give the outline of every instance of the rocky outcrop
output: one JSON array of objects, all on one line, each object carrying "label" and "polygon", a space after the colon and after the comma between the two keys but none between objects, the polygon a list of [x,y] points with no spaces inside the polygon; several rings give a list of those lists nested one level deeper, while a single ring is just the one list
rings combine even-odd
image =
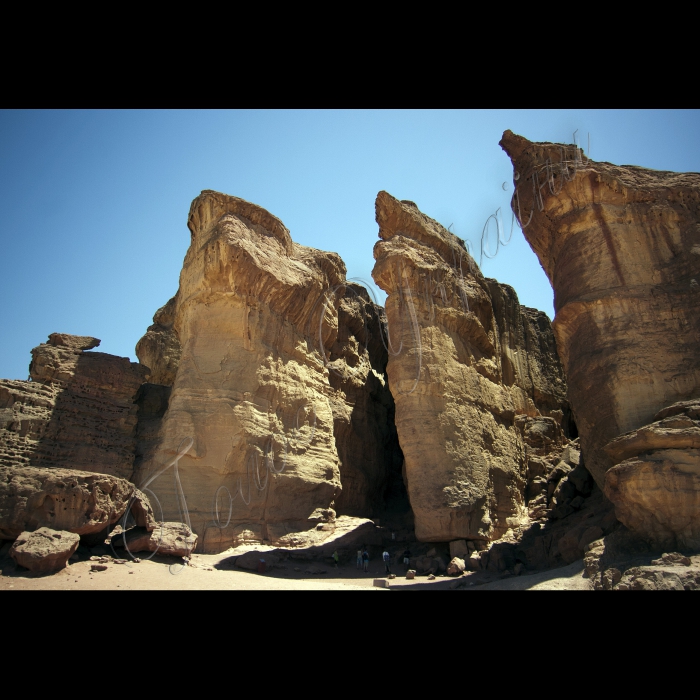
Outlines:
[{"label": "rocky outcrop", "polygon": [[630,529],[644,537],[650,545],[660,548],[677,548],[694,551],[700,550],[700,401],[678,402],[656,414],[653,422],[617,437],[604,448],[613,465],[606,474],[605,494],[614,503],[618,519]]},{"label": "rocky outcrop", "polygon": [[87,351],[99,345],[100,341],[94,338],[53,333],[48,342],[33,349],[30,368],[31,382],[0,380],[0,466],[15,466],[56,467],[89,471],[129,479],[132,475],[135,450],[135,430],[137,422],[137,407],[133,402],[138,389],[147,376],[148,370],[139,364],[109,354]]},{"label": "rocky outcrop", "polygon": [[33,531],[45,526],[60,531],[64,530],[80,535],[87,542],[104,540],[110,528],[114,526],[129,507],[136,524],[153,529],[155,521],[148,501],[130,482],[108,475],[56,468],[12,467],[2,466],[0,470],[0,538],[12,540],[18,537],[25,531]]},{"label": "rocky outcrop", "polygon": [[618,166],[586,160],[575,147],[548,143],[533,143],[507,130],[500,144],[511,158],[516,173],[513,209],[521,219],[524,234],[540,261],[554,289],[555,315],[553,327],[568,380],[570,399],[589,471],[614,504],[619,520],[657,546],[700,546],[700,531],[695,513],[700,502],[697,426],[692,416],[672,420],[656,415],[664,406],[700,397],[700,317],[695,313],[700,285],[700,174],[653,171],[634,166]]},{"label": "rocky outcrop", "polygon": [[153,319],[154,323],[147,330],[146,334],[138,341],[135,351],[140,363],[146,366],[150,369],[149,383],[160,385],[172,386],[175,378],[181,355],[181,347],[177,333],[173,326],[177,298],[173,297],[155,313]]},{"label": "rocky outcrop", "polygon": [[[308,518],[318,509],[328,509],[342,494],[339,453],[344,451],[348,484],[354,475],[359,485],[349,487],[348,511],[371,501],[378,482],[369,466],[392,450],[384,436],[391,431],[381,424],[384,397],[367,404],[364,394],[382,394],[381,384],[361,333],[368,313],[366,299],[348,297],[344,266],[339,256],[295,244],[283,223],[262,208],[238,198],[207,190],[193,201],[188,222],[192,237],[171,311],[155,314],[155,323],[139,343],[139,357],[155,369],[157,378],[166,384],[175,362],[161,361],[159,354],[165,347],[172,361],[175,335],[182,349],[169,398],[147,387],[138,400],[148,403],[152,424],[144,429],[144,446],[140,447],[135,482],[147,488],[157,513],[166,521],[180,520],[187,509],[200,551],[221,551],[241,541],[281,541],[315,525]],[[346,447],[336,448],[335,428],[347,432]],[[364,440],[362,460],[353,460],[358,451],[349,441]],[[352,323],[339,324],[339,304]],[[167,411],[157,416],[167,400]]]},{"label": "rocky outcrop", "polygon": [[601,489],[612,462],[603,447],[614,438],[649,423],[656,412],[674,402],[700,396],[700,317],[695,312],[700,284],[700,174],[653,171],[634,166],[620,166],[587,160],[571,145],[531,142],[506,130],[500,143],[514,164],[516,192],[512,205],[523,226],[523,233],[539,259],[554,289],[555,317],[553,327],[569,386],[569,397],[589,469]]},{"label": "rocky outcrop", "polygon": [[542,312],[520,306],[513,289],[483,277],[459,238],[419,211],[413,202],[397,200],[385,192],[380,192],[375,203],[380,241],[375,245],[373,279],[389,295],[386,302],[389,385],[396,404],[396,426],[405,461],[404,467],[418,539],[435,542],[462,539],[493,540],[527,519],[525,499],[527,459],[519,419],[548,419],[551,430],[549,447],[563,444],[562,426],[567,408],[565,383],[548,320]]},{"label": "rocky outcrop", "polygon": [[387,351],[382,342],[380,323],[381,308],[371,302],[366,289],[361,285],[349,282],[336,291],[342,295],[338,308],[338,335],[328,354],[329,383],[335,391],[330,398],[334,421],[334,436],[339,458],[342,491],[335,501],[335,509],[339,515],[372,516],[387,507],[387,500],[393,510],[409,509],[408,501],[401,474],[403,460],[394,423],[394,402],[386,380]]},{"label": "rocky outcrop", "polygon": [[10,548],[10,555],[18,565],[37,573],[48,573],[62,569],[79,546],[80,538],[77,534],[65,531],[58,531],[45,527],[32,532],[22,532]]},{"label": "rocky outcrop", "polygon": [[197,537],[183,522],[158,522],[151,531],[144,527],[133,527],[124,532],[117,535],[111,539],[112,546],[126,549],[131,553],[135,553],[147,551],[166,556],[184,557],[189,556],[196,547]]}]

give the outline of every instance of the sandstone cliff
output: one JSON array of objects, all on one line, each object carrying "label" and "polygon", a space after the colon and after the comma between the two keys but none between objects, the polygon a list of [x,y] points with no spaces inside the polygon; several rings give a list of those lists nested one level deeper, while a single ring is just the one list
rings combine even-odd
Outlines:
[{"label": "sandstone cliff", "polygon": [[[674,510],[693,511],[700,462],[691,450],[682,455],[666,453],[650,460],[643,457],[632,466],[630,450],[604,449],[611,440],[651,424],[664,406],[700,397],[700,317],[694,312],[700,288],[700,174],[664,172],[587,160],[573,145],[531,142],[506,130],[500,143],[514,164],[516,192],[511,205],[522,222],[524,234],[539,259],[553,287],[556,316],[552,324],[569,385],[569,395],[587,465],[599,486],[614,500],[619,520],[654,540],[689,527],[688,520],[679,517],[673,527]],[[616,481],[607,485],[606,474],[620,456],[628,461],[610,476]],[[666,526],[652,525],[662,501]],[[647,437],[664,431],[663,425],[647,430]],[[697,534],[682,541],[700,543]],[[630,446],[643,442],[631,437],[627,441]],[[630,514],[641,507],[646,513]]]},{"label": "sandstone cliff", "polygon": [[150,369],[149,383],[172,387],[181,356],[181,346],[176,332],[173,327],[176,304],[176,297],[173,297],[155,313],[153,319],[154,323],[148,328],[146,333],[138,342],[136,346],[136,354],[140,362]]},{"label": "sandstone cliff", "polygon": [[512,288],[484,278],[467,252],[462,241],[420,211],[413,202],[397,200],[385,192],[380,192],[375,203],[380,241],[375,245],[373,278],[389,295],[386,304],[389,385],[396,403],[396,425],[405,460],[405,471],[418,539],[437,542],[460,539],[493,540],[527,519],[525,496],[527,461],[521,426],[516,420],[547,416],[553,430],[550,441],[562,445],[561,423],[567,410],[565,384],[549,322],[544,313],[521,307]]},{"label": "sandstone cliff", "polygon": [[33,349],[30,370],[32,382],[0,380],[0,466],[59,467],[105,474],[127,479],[132,477],[138,407],[133,403],[136,393],[148,374],[147,368],[123,358],[96,352],[84,352],[99,345],[100,341],[94,338],[53,333],[47,343]]},{"label": "sandstone cliff", "polygon": [[331,399],[334,418],[334,436],[339,456],[342,491],[334,506],[339,515],[373,516],[389,507],[393,511],[409,509],[401,472],[403,460],[394,423],[394,402],[386,380],[387,351],[381,340],[380,318],[381,308],[372,303],[364,286],[349,282],[337,291],[343,295],[338,308],[338,336],[328,356],[330,385],[336,390]]},{"label": "sandstone cliff", "polygon": [[[199,551],[219,551],[246,539],[292,544],[297,533],[334,518],[333,504],[348,512],[373,505],[384,467],[376,463],[392,451],[390,428],[382,424],[382,403],[392,402],[369,355],[368,301],[345,285],[345,267],[338,255],[296,245],[281,221],[257,205],[220,193],[206,190],[192,202],[188,223],[192,238],[183,266],[178,293],[172,302],[172,327],[169,313],[159,311],[138,348],[139,358],[156,368],[158,380],[167,385],[175,369],[170,396],[146,384],[139,398],[151,423],[142,429],[146,446],[141,446],[135,481],[150,488],[158,518],[177,521],[188,513],[199,539]],[[348,485],[343,503],[343,478]],[[179,360],[175,361],[177,345],[181,348]],[[358,439],[364,447],[350,445]],[[383,394],[375,401],[366,397]]]}]

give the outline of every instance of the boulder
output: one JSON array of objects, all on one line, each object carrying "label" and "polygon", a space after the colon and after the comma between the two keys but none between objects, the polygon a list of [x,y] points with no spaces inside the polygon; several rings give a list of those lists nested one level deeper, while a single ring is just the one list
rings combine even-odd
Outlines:
[{"label": "boulder", "polygon": [[454,556],[447,567],[446,571],[449,576],[459,576],[465,571],[466,567],[465,560]]},{"label": "boulder", "polygon": [[65,567],[69,559],[74,553],[79,545],[80,537],[75,533],[64,531],[59,531],[46,527],[42,527],[32,532],[26,531],[21,533],[14,542],[10,550],[10,555],[18,565],[37,573],[46,573],[56,571]]},{"label": "boulder", "polygon": [[614,466],[606,474],[605,495],[614,503],[616,518],[659,549],[700,549],[700,449],[678,450],[665,449],[628,459]]},{"label": "boulder", "polygon": [[133,496],[133,504],[138,511],[140,520],[147,523],[148,502],[142,494],[136,494],[134,486],[126,480],[103,474],[58,468],[12,467],[0,467],[0,537],[14,539],[24,532],[46,527],[59,531],[65,530],[84,537],[92,535],[104,538],[109,530],[123,515]]},{"label": "boulder", "polygon": [[[197,537],[185,524],[178,522],[159,522],[154,530],[150,531],[143,527],[134,527],[112,538],[111,542],[114,547],[125,548],[131,553],[147,551],[169,556],[180,557],[189,556],[196,549]],[[126,538],[126,545],[123,539]]]}]

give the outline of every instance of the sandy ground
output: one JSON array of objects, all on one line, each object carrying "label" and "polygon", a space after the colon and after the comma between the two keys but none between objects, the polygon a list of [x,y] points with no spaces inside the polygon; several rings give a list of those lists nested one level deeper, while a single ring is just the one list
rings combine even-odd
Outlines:
[{"label": "sandy ground", "polygon": [[584,570],[583,559],[567,566],[539,573],[514,577],[510,577],[475,587],[474,590],[593,590],[590,579],[583,577]]},{"label": "sandy ground", "polygon": [[[217,555],[194,554],[190,566],[183,566],[181,559],[155,556],[152,560],[122,564],[110,562],[106,571],[91,572],[91,560],[72,562],[65,569],[50,575],[37,575],[18,567],[8,555],[0,557],[0,591],[9,590],[369,590],[376,591],[399,590],[449,590],[456,580],[440,575],[430,582],[424,575],[408,581],[402,571],[395,571],[397,577],[390,581],[390,589],[374,587],[374,578],[384,578],[384,568],[382,562],[371,562],[368,573],[357,570],[354,564],[341,565],[336,569],[333,564],[315,565],[326,573],[311,574],[304,572],[310,564],[288,560],[285,568],[275,568],[263,574],[237,569],[230,562],[231,552]],[[579,590],[590,589],[589,580],[582,578],[583,563],[579,561],[567,567],[536,574],[495,580],[495,576],[480,572],[469,575],[458,590]]]}]

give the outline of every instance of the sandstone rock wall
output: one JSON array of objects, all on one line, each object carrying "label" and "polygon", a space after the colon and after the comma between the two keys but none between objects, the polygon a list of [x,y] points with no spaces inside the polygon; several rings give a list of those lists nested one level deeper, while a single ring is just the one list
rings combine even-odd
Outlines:
[{"label": "sandstone rock wall", "polygon": [[154,323],[148,328],[146,334],[138,341],[135,351],[140,363],[146,366],[150,369],[149,383],[172,387],[181,356],[181,347],[177,333],[173,327],[177,298],[174,296],[162,307],[155,312],[153,319]]},{"label": "sandstone rock wall", "polygon": [[696,516],[700,489],[700,455],[695,444],[679,438],[696,433],[699,427],[691,415],[671,419],[674,404],[692,408],[700,396],[700,318],[696,312],[700,282],[700,174],[648,170],[635,166],[618,166],[586,160],[574,147],[548,143],[533,143],[507,130],[500,143],[513,162],[518,190],[512,204],[524,227],[524,233],[553,285],[556,315],[553,326],[568,379],[570,399],[588,468],[614,504],[618,519],[655,546],[700,547],[700,519]]},{"label": "sandstone rock wall", "polygon": [[602,489],[611,460],[602,449],[611,439],[650,422],[657,411],[673,402],[697,397],[700,393],[700,316],[695,312],[700,286],[700,174],[667,172],[589,161],[569,145],[531,142],[506,130],[500,143],[513,162],[518,196],[513,198],[513,209],[522,219],[525,237],[537,255],[554,289],[555,316],[553,327],[568,382],[570,400],[589,469]]},{"label": "sandstone rock wall", "polygon": [[401,477],[401,468],[403,460],[394,423],[394,403],[386,378],[387,352],[381,340],[379,321],[381,308],[372,303],[365,288],[359,284],[348,283],[337,291],[343,295],[338,308],[338,335],[329,355],[329,381],[335,392],[331,398],[334,420],[334,435],[340,461],[340,472],[342,491],[333,506],[339,515],[372,516],[387,508],[408,508],[407,498],[391,489],[392,482],[399,482],[398,492],[405,491]]},{"label": "sandstone rock wall", "polygon": [[418,538],[424,541],[446,541],[460,539],[492,540],[527,519],[524,496],[527,472],[525,450],[515,416],[550,416],[558,432],[566,409],[566,387],[548,321],[543,313],[521,307],[513,289],[483,277],[459,239],[420,211],[413,202],[397,200],[385,192],[380,192],[375,203],[380,240],[375,246],[373,278],[389,295],[386,303],[389,355],[387,369],[390,387],[396,403],[396,423]]},{"label": "sandstone rock wall", "polygon": [[[295,244],[281,221],[257,205],[220,193],[205,190],[192,204],[188,222],[192,237],[172,310],[172,329],[167,313],[159,311],[138,348],[139,358],[155,367],[163,385],[171,378],[161,367],[177,368],[169,398],[147,384],[140,395],[144,422],[135,481],[149,490],[158,519],[176,521],[188,514],[201,551],[219,551],[244,540],[292,542],[294,533],[317,525],[313,514],[338,502],[348,512],[372,506],[385,467],[376,463],[392,451],[390,429],[383,424],[390,403],[367,348],[367,299],[346,293],[344,265],[339,256]],[[182,351],[178,363],[160,358],[164,351],[174,358],[175,336]],[[343,477],[349,487],[342,502]],[[167,412],[158,416],[166,400]]]},{"label": "sandstone rock wall", "polygon": [[107,474],[126,479],[131,478],[135,451],[135,430],[137,422],[137,407],[132,401],[148,373],[147,368],[123,358],[101,353],[85,351],[98,346],[100,341],[93,338],[53,333],[47,343],[33,349],[30,368],[31,382],[0,380],[0,466],[60,467]]}]

